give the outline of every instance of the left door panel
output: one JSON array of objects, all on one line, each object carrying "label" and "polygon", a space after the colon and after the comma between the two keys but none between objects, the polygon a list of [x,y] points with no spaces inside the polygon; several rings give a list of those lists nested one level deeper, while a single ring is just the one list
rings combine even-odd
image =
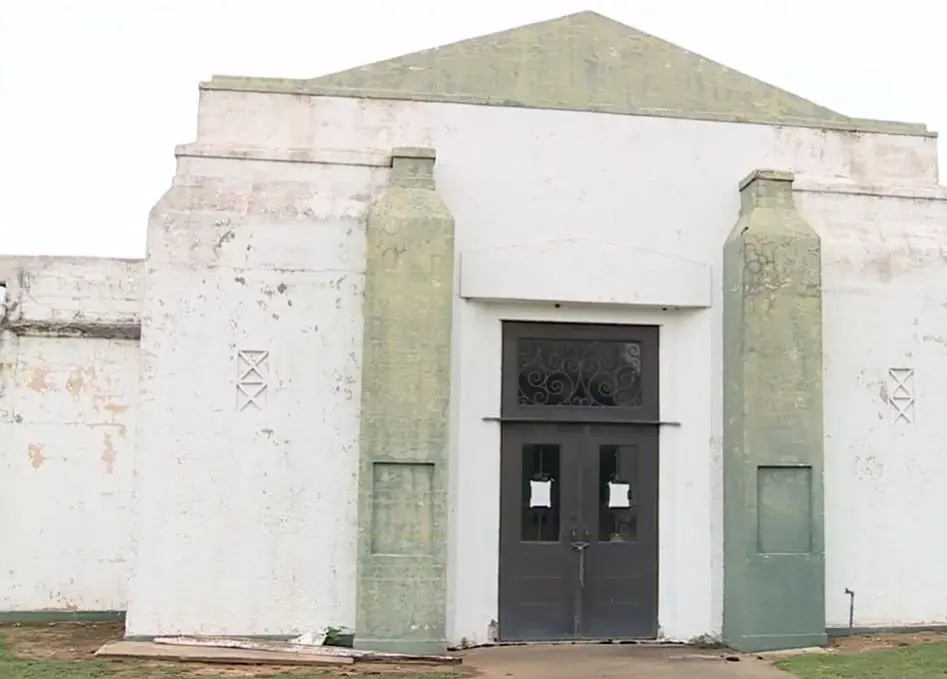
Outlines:
[{"label": "left door panel", "polygon": [[579,492],[583,470],[577,457],[575,428],[565,425],[503,423],[501,453],[499,575],[499,634],[502,641],[568,640],[574,638],[576,631],[577,557],[570,545],[570,534],[581,524]]}]

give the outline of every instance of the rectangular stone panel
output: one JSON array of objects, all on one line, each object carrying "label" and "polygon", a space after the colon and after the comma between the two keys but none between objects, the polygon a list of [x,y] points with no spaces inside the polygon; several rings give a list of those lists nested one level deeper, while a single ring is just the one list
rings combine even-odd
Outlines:
[{"label": "rectangular stone panel", "polygon": [[812,552],[812,469],[808,466],[760,466],[757,470],[757,490],[758,520],[757,551],[762,554],[806,554]]},{"label": "rectangular stone panel", "polygon": [[409,559],[387,571],[396,573],[397,577],[384,577],[385,568],[365,577],[362,582],[364,599],[373,603],[362,609],[362,624],[373,631],[378,639],[397,639],[400,645],[410,642],[428,642],[442,638],[444,634],[442,621],[443,598],[440,593],[444,583],[441,576],[426,577],[426,570],[423,566],[419,568],[415,559]]},{"label": "rectangular stone panel", "polygon": [[434,506],[434,463],[374,462],[373,466],[371,553],[379,555],[420,556],[433,554]]}]

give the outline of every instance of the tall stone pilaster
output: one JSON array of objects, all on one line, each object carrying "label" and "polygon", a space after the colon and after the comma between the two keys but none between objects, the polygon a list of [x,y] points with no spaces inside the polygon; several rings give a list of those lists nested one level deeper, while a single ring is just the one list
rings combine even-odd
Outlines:
[{"label": "tall stone pilaster", "polygon": [[414,652],[444,651],[445,647],[447,482],[448,478],[450,363],[454,269],[454,219],[434,189],[434,151],[427,149],[398,149],[393,152],[390,185],[370,210],[367,223],[367,260],[364,302],[364,337],[359,455],[359,549],[357,591],[356,645],[360,648]]},{"label": "tall stone pilaster", "polygon": [[741,214],[724,247],[724,629],[724,641],[738,650],[755,651],[822,645],[826,642],[825,624],[823,488],[822,327],[820,238],[794,209],[791,173],[759,170],[741,182]]}]

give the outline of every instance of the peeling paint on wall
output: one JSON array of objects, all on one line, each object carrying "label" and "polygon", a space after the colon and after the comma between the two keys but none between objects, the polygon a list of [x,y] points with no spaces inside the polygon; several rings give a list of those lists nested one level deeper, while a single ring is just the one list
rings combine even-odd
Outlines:
[{"label": "peeling paint on wall", "polygon": [[29,389],[39,392],[45,392],[51,389],[55,386],[50,378],[48,371],[45,367],[35,367],[30,374],[26,386]]},{"label": "peeling paint on wall", "polygon": [[66,381],[65,386],[66,391],[77,401],[81,396],[83,392],[89,389],[95,390],[97,388],[96,381],[97,375],[93,366],[89,365],[87,366],[74,368]]},{"label": "peeling paint on wall", "polygon": [[[12,547],[0,550],[0,572],[5,574],[0,592],[0,610],[123,610],[127,605],[128,556],[132,550],[132,438],[134,410],[128,406],[137,396],[139,354],[137,341],[71,337],[41,337],[4,333],[0,346],[6,388],[0,395],[0,441],[21,453],[0,458],[0,496],[14,505],[38,507],[38,511],[24,513],[17,522],[0,522],[0,544]],[[92,532],[83,527],[96,526]]]},{"label": "peeling paint on wall", "polygon": [[101,459],[105,466],[105,471],[109,474],[113,473],[117,453],[110,433],[106,432],[103,437],[102,452]]},{"label": "peeling paint on wall", "polygon": [[45,461],[44,450],[44,446],[41,444],[32,443],[28,445],[27,453],[30,464],[34,469],[39,469]]},{"label": "peeling paint on wall", "polygon": [[66,382],[66,390],[73,396],[74,400],[78,400],[84,386],[84,377],[81,370],[75,370],[69,377]]}]

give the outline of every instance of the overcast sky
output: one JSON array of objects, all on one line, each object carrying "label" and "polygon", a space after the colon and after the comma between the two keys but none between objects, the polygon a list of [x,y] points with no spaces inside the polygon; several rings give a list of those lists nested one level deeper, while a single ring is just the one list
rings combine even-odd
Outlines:
[{"label": "overcast sky", "polygon": [[944,23],[947,13],[935,0],[866,3],[858,0],[482,0],[468,3],[449,0],[113,0],[109,3],[75,0],[0,0],[0,253],[143,257],[148,210],[168,186],[174,170],[173,146],[194,140],[198,82],[216,74],[306,78],[589,8],[666,39],[848,115],[928,123],[933,130],[947,131]]}]

